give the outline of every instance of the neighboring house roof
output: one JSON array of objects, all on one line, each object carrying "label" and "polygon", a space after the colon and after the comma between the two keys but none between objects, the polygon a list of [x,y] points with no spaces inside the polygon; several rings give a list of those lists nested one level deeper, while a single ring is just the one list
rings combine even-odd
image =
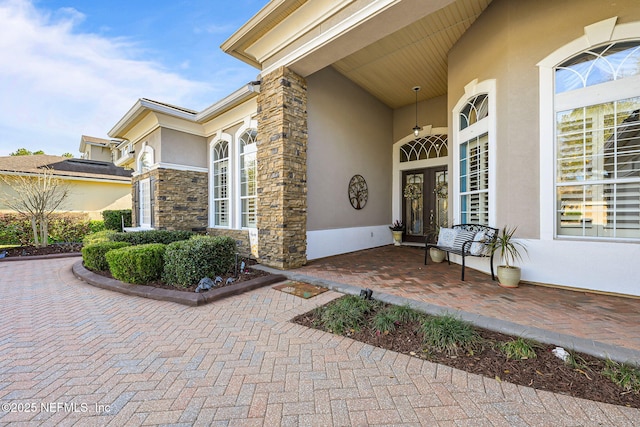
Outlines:
[{"label": "neighboring house roof", "polygon": [[81,135],[80,149],[81,153],[85,151],[85,145],[93,145],[105,147],[110,147],[112,141],[107,139],[99,138],[85,135]]},{"label": "neighboring house roof", "polygon": [[80,179],[103,180],[130,182],[132,171],[116,166],[112,163],[106,162],[78,159],[44,154],[42,155],[14,156],[0,157],[0,174],[6,173],[19,174],[40,174],[45,167],[53,170],[53,174],[59,177],[64,177]]}]

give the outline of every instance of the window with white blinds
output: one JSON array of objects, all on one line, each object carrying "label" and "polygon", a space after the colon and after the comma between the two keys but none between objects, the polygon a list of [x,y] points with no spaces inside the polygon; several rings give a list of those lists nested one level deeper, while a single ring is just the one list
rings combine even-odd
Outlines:
[{"label": "window with white blinds", "polygon": [[459,188],[460,194],[459,215],[461,223],[475,223],[489,226],[489,178],[490,170],[489,153],[488,108],[489,98],[488,94],[484,93],[471,98],[459,112],[461,142],[459,148]]},{"label": "window with white blinds", "polygon": [[140,193],[139,197],[140,221],[140,227],[151,228],[151,192],[150,179],[146,179],[140,180],[139,189]]},{"label": "window with white blinds", "polygon": [[257,154],[256,141],[257,131],[254,129],[248,129],[240,138],[240,188],[241,210],[241,219],[242,227],[257,228]]},{"label": "window with white blinds", "polygon": [[229,164],[229,142],[222,140],[215,144],[213,151],[212,168],[213,212],[214,226],[225,227],[230,226],[230,213]]},{"label": "window with white blinds", "polygon": [[460,217],[462,223],[474,223],[488,225],[489,217],[489,169],[488,134],[486,133],[479,137],[468,140],[461,144],[460,151],[460,196],[461,200],[460,209]]},{"label": "window with white blinds", "polygon": [[[628,81],[640,75],[640,42],[611,44],[584,52],[556,67],[556,227],[558,236],[572,236],[589,238],[640,239],[640,87]],[[594,91],[592,86],[601,85],[603,89]]]}]

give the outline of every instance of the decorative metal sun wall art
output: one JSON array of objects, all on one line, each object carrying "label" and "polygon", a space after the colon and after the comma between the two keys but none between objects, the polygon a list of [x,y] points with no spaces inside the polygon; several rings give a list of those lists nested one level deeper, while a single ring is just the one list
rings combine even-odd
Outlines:
[{"label": "decorative metal sun wall art", "polygon": [[348,191],[349,199],[351,204],[354,209],[358,210],[362,209],[366,205],[368,198],[368,189],[366,181],[361,175],[354,175],[351,179],[349,183]]}]

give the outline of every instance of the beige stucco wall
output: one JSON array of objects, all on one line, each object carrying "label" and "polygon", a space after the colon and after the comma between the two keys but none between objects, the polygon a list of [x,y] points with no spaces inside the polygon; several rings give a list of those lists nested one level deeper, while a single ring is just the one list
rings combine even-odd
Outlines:
[{"label": "beige stucco wall", "polygon": [[[67,180],[66,183],[69,187],[69,195],[58,210],[65,212],[79,212],[88,213],[91,219],[102,219],[101,212],[105,210],[131,209],[131,182],[117,183],[77,180]],[[12,194],[12,190],[5,185],[4,183],[0,182],[0,195],[5,193]],[[0,211],[5,212],[10,212],[7,206],[3,205],[0,200]]]},{"label": "beige stucco wall", "polygon": [[[418,102],[418,125],[421,127],[429,126],[436,127],[447,127],[448,121],[447,97],[444,95],[429,100]],[[415,103],[407,106],[396,109],[393,113],[393,143],[411,134],[416,122],[416,108]]]},{"label": "beige stucco wall", "polygon": [[[497,205],[497,224],[501,226],[505,224],[518,225],[521,237],[539,238],[539,125],[538,62],[560,47],[583,35],[585,26],[618,15],[618,23],[640,20],[640,8],[637,0],[624,0],[613,2],[604,2],[600,0],[567,1],[547,0],[494,0],[491,4],[451,50],[449,54],[449,77],[448,110],[452,109],[464,94],[464,86],[474,79],[481,81],[488,79],[497,79],[497,160],[493,167],[497,175],[496,201]],[[542,141],[543,144],[553,144],[553,141]]]},{"label": "beige stucco wall", "polygon": [[[391,177],[392,165],[390,151],[392,140],[393,111],[331,68],[326,68],[308,77],[308,157],[307,161],[308,207],[307,231],[387,224],[391,222]],[[348,185],[352,175],[361,174],[367,181],[369,193],[368,202],[362,210],[356,210],[351,206],[348,196]]]},{"label": "beige stucco wall", "polygon": [[160,156],[156,160],[165,163],[177,164],[187,166],[202,167],[207,168],[207,142],[205,137],[186,133],[171,129],[161,128],[162,142],[162,151]]}]

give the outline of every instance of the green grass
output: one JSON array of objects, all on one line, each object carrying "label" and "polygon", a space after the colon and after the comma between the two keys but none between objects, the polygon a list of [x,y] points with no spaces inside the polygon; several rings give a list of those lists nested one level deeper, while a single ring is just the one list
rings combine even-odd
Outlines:
[{"label": "green grass", "polygon": [[460,350],[471,351],[475,345],[479,343],[481,338],[472,325],[453,316],[449,315],[434,317],[430,317],[422,321],[420,331],[423,335],[423,343],[428,346],[440,351],[445,351],[450,354],[455,354]]},{"label": "green grass", "polygon": [[608,378],[620,387],[628,391],[632,391],[636,393],[640,393],[640,368],[627,364],[615,362],[607,359],[605,368],[602,373],[606,377]]},{"label": "green grass", "polygon": [[529,340],[519,337],[519,338],[506,342],[500,344],[499,347],[500,351],[509,359],[523,360],[530,359],[537,357],[535,349],[536,344]]}]

